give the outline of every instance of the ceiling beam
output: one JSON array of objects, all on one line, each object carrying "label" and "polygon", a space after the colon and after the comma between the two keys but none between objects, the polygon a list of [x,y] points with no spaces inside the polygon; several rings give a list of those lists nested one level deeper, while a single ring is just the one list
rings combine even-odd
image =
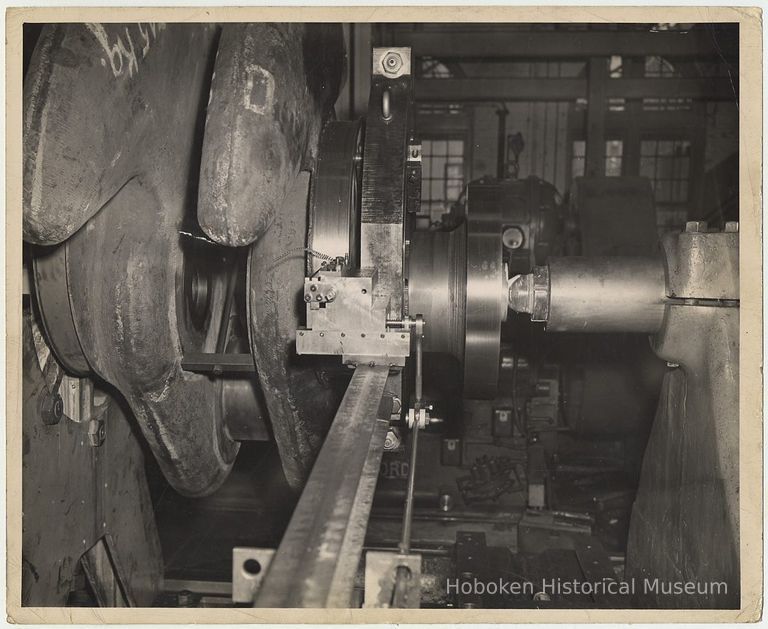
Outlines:
[{"label": "ceiling beam", "polygon": [[[587,98],[588,81],[581,78],[550,79],[542,78],[503,78],[451,79],[416,79],[415,84],[415,99],[419,102],[448,102],[453,103],[476,102],[490,102],[573,101]],[[729,78],[619,78],[606,81],[605,91],[607,98],[641,99],[646,98],[685,98],[710,101],[735,101],[738,96],[738,84],[733,85]]]},{"label": "ceiling beam", "polygon": [[738,54],[738,36],[730,37],[710,30],[672,31],[653,32],[649,31],[520,31],[465,33],[449,32],[428,32],[396,29],[392,34],[395,46],[411,46],[414,56],[429,56],[444,59],[519,59],[586,59],[590,57],[615,55],[630,56],[660,56],[674,58],[705,58],[709,57],[735,59]]}]

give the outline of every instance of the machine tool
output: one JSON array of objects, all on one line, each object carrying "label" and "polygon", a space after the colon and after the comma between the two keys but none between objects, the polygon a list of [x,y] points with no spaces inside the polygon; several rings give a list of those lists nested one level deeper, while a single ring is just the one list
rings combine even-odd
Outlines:
[{"label": "machine tool", "polygon": [[[535,361],[520,348],[555,346],[558,333],[627,334],[650,342],[664,369],[661,398],[646,457],[629,532],[626,575],[670,574],[675,565],[654,563],[658,555],[644,552],[653,531],[666,530],[664,544],[683,547],[704,575],[734,583],[723,604],[738,591],[738,223],[716,231],[699,222],[665,236],[656,252],[620,257],[566,255],[569,215],[543,180],[474,180],[441,227],[417,230],[422,154],[412,101],[413,59],[409,48],[373,48],[369,107],[362,121],[335,120],[330,112],[338,87],[340,42],[332,26],[236,25],[224,31],[213,62],[214,34],[206,26],[146,30],[148,56],[123,85],[131,107],[185,119],[187,135],[132,130],[132,148],[102,147],[114,166],[67,194],[65,215],[51,211],[58,197],[38,165],[74,150],[66,127],[43,147],[46,95],[33,79],[47,69],[49,85],[67,91],[68,69],[51,61],[61,42],[85,56],[123,34],[104,25],[90,41],[85,26],[56,27],[41,35],[30,74],[25,163],[34,177],[25,188],[25,238],[38,246],[30,254],[36,315],[28,320],[42,377],[34,385],[44,423],[55,426],[64,416],[86,426],[94,449],[111,440],[108,413],[132,415],[170,487],[187,496],[208,496],[223,484],[244,441],[275,441],[286,481],[300,495],[277,549],[237,546],[232,553],[231,603],[264,607],[358,607],[481,606],[477,596],[434,594],[436,578],[475,579],[487,544],[538,553],[542,531],[563,533],[584,567],[593,561],[591,517],[551,508],[550,478],[558,462],[557,434],[570,430],[562,416],[577,405],[572,382],[552,360]],[[456,544],[415,545],[420,506],[421,455],[456,473],[452,488],[439,491],[430,512],[450,530]],[[679,496],[662,490],[670,431],[684,430],[688,421],[711,422],[721,442],[701,444],[701,459],[668,463],[690,478]],[[712,527],[734,549],[725,565],[711,565],[681,523],[683,509],[703,500],[721,503],[727,516]],[[168,75],[184,77],[186,91],[209,99],[202,136],[196,100],[171,111],[162,105]],[[141,591],[140,602],[161,589],[157,573],[141,587],[139,560],[121,572],[122,591]],[[324,78],[306,83],[292,63],[311,63],[307,48],[323,56]],[[396,460],[407,463],[395,477],[397,512],[387,511],[387,465]],[[254,168],[250,144],[255,136],[281,156],[258,156],[266,168]],[[199,186],[188,189],[187,178],[197,156],[201,161]],[[97,91],[105,87],[104,67],[87,67]],[[114,62],[108,79],[122,82],[131,68]],[[488,425],[473,434],[462,423],[468,415]],[[112,540],[108,556],[121,555],[127,535]],[[177,51],[173,74],[157,50]],[[138,481],[143,516],[152,520],[145,489]],[[521,501],[513,510],[498,500],[516,491]],[[687,330],[693,320],[707,332],[692,339]],[[215,77],[206,95],[204,75],[215,62]],[[179,164],[156,167],[171,149]],[[453,516],[456,501],[477,512]],[[78,147],[96,133],[84,129]],[[286,60],[271,53],[287,46]],[[434,567],[450,555],[450,568]],[[24,545],[32,564],[36,549]],[[144,124],[138,115],[124,125]]]}]

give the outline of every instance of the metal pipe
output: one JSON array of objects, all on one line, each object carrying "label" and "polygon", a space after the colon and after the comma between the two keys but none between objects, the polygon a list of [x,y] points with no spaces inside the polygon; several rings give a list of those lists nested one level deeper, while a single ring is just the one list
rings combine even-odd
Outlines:
[{"label": "metal pipe", "polygon": [[537,267],[533,273],[512,278],[509,285],[509,305],[514,311],[531,313],[533,321],[545,321],[549,331],[618,332],[656,333],[661,328],[665,312],[666,281],[664,263],[658,258],[614,257],[564,257],[548,259],[548,267]]}]

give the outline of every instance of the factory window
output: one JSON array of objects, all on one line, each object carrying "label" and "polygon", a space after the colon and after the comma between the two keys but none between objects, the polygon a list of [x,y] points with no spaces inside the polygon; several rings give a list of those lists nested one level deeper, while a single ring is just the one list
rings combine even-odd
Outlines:
[{"label": "factory window", "polygon": [[[647,78],[653,78],[672,79],[681,75],[670,62],[663,58],[658,56],[647,56],[645,59],[644,76]],[[685,98],[643,98],[643,109],[649,111],[659,111],[690,110],[692,105],[692,100]]]},{"label": "factory window", "polygon": [[422,194],[421,205],[423,214],[429,214],[432,221],[440,220],[441,215],[449,210],[451,204],[457,200],[462,190],[464,183],[464,139],[423,139],[422,144]]},{"label": "factory window", "polygon": [[443,79],[452,77],[453,73],[444,63],[437,59],[430,57],[420,57],[417,66],[417,76],[420,78],[436,78]]},{"label": "factory window", "polygon": [[685,140],[660,140],[654,139],[641,141],[640,175],[647,177],[651,180],[653,186],[655,199],[660,204],[680,204],[688,202],[690,159],[690,142]]},{"label": "factory window", "polygon": [[[608,140],[605,144],[605,168],[604,172],[605,176],[621,176],[622,172],[623,144],[623,140]],[[586,142],[582,140],[573,141],[572,154],[572,178],[584,176],[585,168]]]}]

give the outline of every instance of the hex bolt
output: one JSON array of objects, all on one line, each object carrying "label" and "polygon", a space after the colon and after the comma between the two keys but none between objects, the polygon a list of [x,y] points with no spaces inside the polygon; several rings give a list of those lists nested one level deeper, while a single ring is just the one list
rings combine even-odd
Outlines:
[{"label": "hex bolt", "polygon": [[685,227],[685,231],[691,233],[706,232],[708,227],[707,222],[703,221],[687,221]]},{"label": "hex bolt", "polygon": [[307,302],[307,303],[312,301],[312,299],[311,295],[307,294],[304,297],[305,302]]},{"label": "hex bolt", "polygon": [[100,447],[104,442],[106,435],[106,429],[104,421],[99,419],[91,419],[88,424],[88,436],[89,444],[93,447]]},{"label": "hex bolt", "polygon": [[399,396],[393,396],[392,399],[392,414],[398,414],[401,412],[402,406],[402,402]]},{"label": "hex bolt", "polygon": [[386,54],[382,61],[383,70],[388,74],[395,74],[403,67],[403,61],[401,55],[393,51]]},{"label": "hex bolt", "polygon": [[453,498],[450,493],[444,492],[439,497],[439,509],[444,512],[450,511],[453,507]]},{"label": "hex bolt", "polygon": [[310,285],[310,291],[314,292],[317,291],[317,286],[315,284],[311,284],[313,285]]},{"label": "hex bolt", "polygon": [[726,232],[739,232],[739,222],[737,221],[729,221],[725,223],[724,230]]},{"label": "hex bolt", "polygon": [[330,288],[326,293],[326,300],[328,301],[332,301],[335,299],[336,295],[336,291],[332,288]]},{"label": "hex bolt", "polygon": [[388,451],[394,450],[400,447],[402,441],[402,437],[400,431],[397,426],[393,426],[389,428],[389,429],[385,438],[384,449]]},{"label": "hex bolt", "polygon": [[680,365],[677,363],[671,362],[667,362],[667,367],[671,369],[674,369],[679,368]]}]

